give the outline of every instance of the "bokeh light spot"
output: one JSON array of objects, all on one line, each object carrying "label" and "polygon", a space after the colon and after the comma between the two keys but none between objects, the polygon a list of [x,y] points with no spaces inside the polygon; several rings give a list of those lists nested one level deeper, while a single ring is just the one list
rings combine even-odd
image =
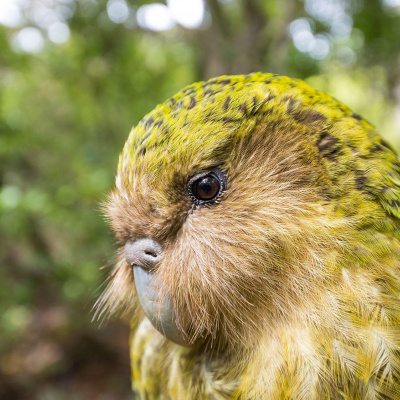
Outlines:
[{"label": "bokeh light spot", "polygon": [[333,20],[342,16],[346,14],[343,6],[340,1],[334,0],[305,0],[305,8],[308,14],[312,16],[316,19],[324,23],[328,23]]},{"label": "bokeh light spot", "polygon": [[388,7],[394,8],[396,7],[400,7],[400,0],[383,0],[384,5]]},{"label": "bokeh light spot", "polygon": [[15,0],[0,0],[0,24],[10,27],[16,27],[20,26],[23,21],[23,16],[19,7]]},{"label": "bokeh light spot", "polygon": [[155,31],[163,31],[171,29],[175,24],[171,16],[171,13],[169,9],[166,5],[159,3],[155,3],[153,4],[145,5],[140,7],[137,12],[137,19],[139,26],[143,27],[143,28]]},{"label": "bokeh light spot", "polygon": [[8,208],[10,209],[15,208],[20,204],[21,198],[21,191],[18,187],[14,186],[5,186],[1,192],[0,193],[0,199],[2,204],[4,208]]},{"label": "bokeh light spot", "polygon": [[321,60],[327,57],[329,53],[330,49],[330,41],[325,35],[319,34],[315,36],[314,40],[310,42],[309,48],[308,51],[311,57],[317,60]]},{"label": "bokeh light spot", "polygon": [[346,15],[344,15],[339,18],[334,19],[331,23],[330,31],[332,35],[341,37],[344,41],[348,39],[352,31],[353,24],[353,20],[350,16]]},{"label": "bokeh light spot", "polygon": [[123,23],[127,21],[130,13],[128,5],[125,0],[109,0],[107,4],[107,11],[109,19],[113,22],[119,24]]},{"label": "bokeh light spot", "polygon": [[2,318],[8,325],[9,329],[14,330],[18,330],[28,325],[31,319],[31,314],[27,307],[20,305],[16,305],[9,308],[3,313]]},{"label": "bokeh light spot", "polygon": [[312,32],[312,28],[309,20],[305,18],[300,18],[291,22],[289,26],[289,30],[292,37],[293,37],[297,34],[304,31],[308,32]]},{"label": "bokeh light spot", "polygon": [[289,27],[289,31],[292,37],[293,43],[298,50],[302,52],[307,52],[309,48],[310,44],[314,39],[314,37],[310,23],[306,18],[300,18],[290,23]]},{"label": "bokeh light spot", "polygon": [[67,42],[70,36],[70,30],[67,24],[60,22],[55,22],[49,26],[48,31],[48,35],[50,40],[55,43],[60,44]]},{"label": "bokeh light spot", "polygon": [[13,43],[17,50],[20,50],[24,52],[31,53],[39,53],[43,49],[44,45],[44,39],[42,34],[40,30],[36,28],[32,27],[26,27],[17,33],[14,38]]},{"label": "bokeh light spot", "polygon": [[170,10],[172,18],[178,23],[184,27],[189,29],[193,29],[198,28],[201,24],[203,20],[204,14],[204,5],[203,0],[167,0],[167,5]]}]

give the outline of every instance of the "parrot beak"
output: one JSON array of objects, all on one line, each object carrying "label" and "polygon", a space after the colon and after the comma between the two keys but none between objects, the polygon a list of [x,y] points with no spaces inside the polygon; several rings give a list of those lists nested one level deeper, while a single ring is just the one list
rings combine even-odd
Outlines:
[{"label": "parrot beak", "polygon": [[136,289],[141,306],[145,314],[155,328],[169,340],[179,345],[186,347],[191,347],[192,345],[182,330],[178,328],[176,321],[176,316],[171,297],[168,295],[163,294],[162,299],[161,296],[160,282],[157,281],[157,277],[150,271],[148,271],[139,266],[134,266],[133,269]]},{"label": "parrot beak", "polygon": [[145,314],[155,328],[168,339],[173,342],[182,346],[191,347],[190,343],[187,336],[182,329],[178,327],[177,320],[171,296],[165,293],[162,289],[162,282],[157,281],[157,274],[154,273],[163,256],[163,249],[160,243],[150,238],[142,238],[134,241],[128,240],[125,245],[125,256],[127,263],[133,267],[135,285],[140,304]]}]

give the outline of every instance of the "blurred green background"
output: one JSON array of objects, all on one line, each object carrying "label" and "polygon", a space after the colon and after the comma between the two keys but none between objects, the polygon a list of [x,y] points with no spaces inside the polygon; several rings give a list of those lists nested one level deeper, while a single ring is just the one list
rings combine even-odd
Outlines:
[{"label": "blurred green background", "polygon": [[334,95],[371,121],[396,148],[400,149],[400,0],[172,0],[164,2],[123,0],[0,0],[0,399],[56,399],[131,399],[128,345],[128,324],[116,318],[103,325],[92,321],[91,309],[102,289],[101,284],[108,271],[100,266],[112,264],[115,247],[113,238],[101,215],[100,204],[112,187],[119,153],[132,125],[156,105],[187,84],[216,75],[256,71],[275,72],[305,79],[312,85]]}]

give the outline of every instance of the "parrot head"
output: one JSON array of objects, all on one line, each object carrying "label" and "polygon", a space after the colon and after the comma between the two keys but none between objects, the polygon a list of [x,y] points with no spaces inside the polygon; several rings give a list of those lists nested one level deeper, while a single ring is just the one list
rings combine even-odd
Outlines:
[{"label": "parrot head", "polygon": [[[99,302],[103,313],[132,308],[139,302],[148,319],[169,340],[188,347],[201,343],[207,348],[235,349],[239,346],[251,346],[278,326],[305,318],[322,326],[340,325],[343,315],[326,312],[326,305],[352,295],[337,287],[350,268],[361,269],[375,261],[367,226],[372,226],[381,231],[394,229],[399,213],[400,198],[398,189],[393,189],[393,180],[398,179],[400,166],[390,148],[378,135],[372,126],[337,100],[310,87],[301,81],[271,74],[254,73],[249,75],[225,76],[190,85],[148,114],[131,132],[120,157],[115,189],[108,199],[107,214],[120,246],[118,262],[112,272],[108,286]],[[358,295],[368,294],[369,286],[360,282]],[[382,239],[378,252],[386,255],[387,239]],[[387,275],[378,264],[375,274]]]}]

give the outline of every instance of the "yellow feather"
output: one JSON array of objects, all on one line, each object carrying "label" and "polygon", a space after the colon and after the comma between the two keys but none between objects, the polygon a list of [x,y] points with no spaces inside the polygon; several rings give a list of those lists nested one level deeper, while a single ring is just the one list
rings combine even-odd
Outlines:
[{"label": "yellow feather", "polygon": [[[145,316],[132,328],[131,351],[133,387],[140,399],[196,399],[335,400],[400,399],[400,164],[391,148],[376,132],[373,126],[332,97],[313,89],[301,81],[270,74],[255,73],[243,76],[223,76],[188,86],[147,115],[131,132],[120,158],[115,191],[109,196],[108,215],[121,247],[121,259],[113,271],[109,287],[99,302],[102,312],[113,312],[122,307],[132,308],[136,302],[132,267],[123,259],[125,242],[151,237],[163,246],[163,257],[154,273],[162,284],[162,292],[170,296],[177,319],[177,325],[193,345],[190,349],[174,344],[154,329]],[[189,182],[196,174],[216,168],[226,177],[226,187],[214,202],[198,205],[191,196]]]}]

